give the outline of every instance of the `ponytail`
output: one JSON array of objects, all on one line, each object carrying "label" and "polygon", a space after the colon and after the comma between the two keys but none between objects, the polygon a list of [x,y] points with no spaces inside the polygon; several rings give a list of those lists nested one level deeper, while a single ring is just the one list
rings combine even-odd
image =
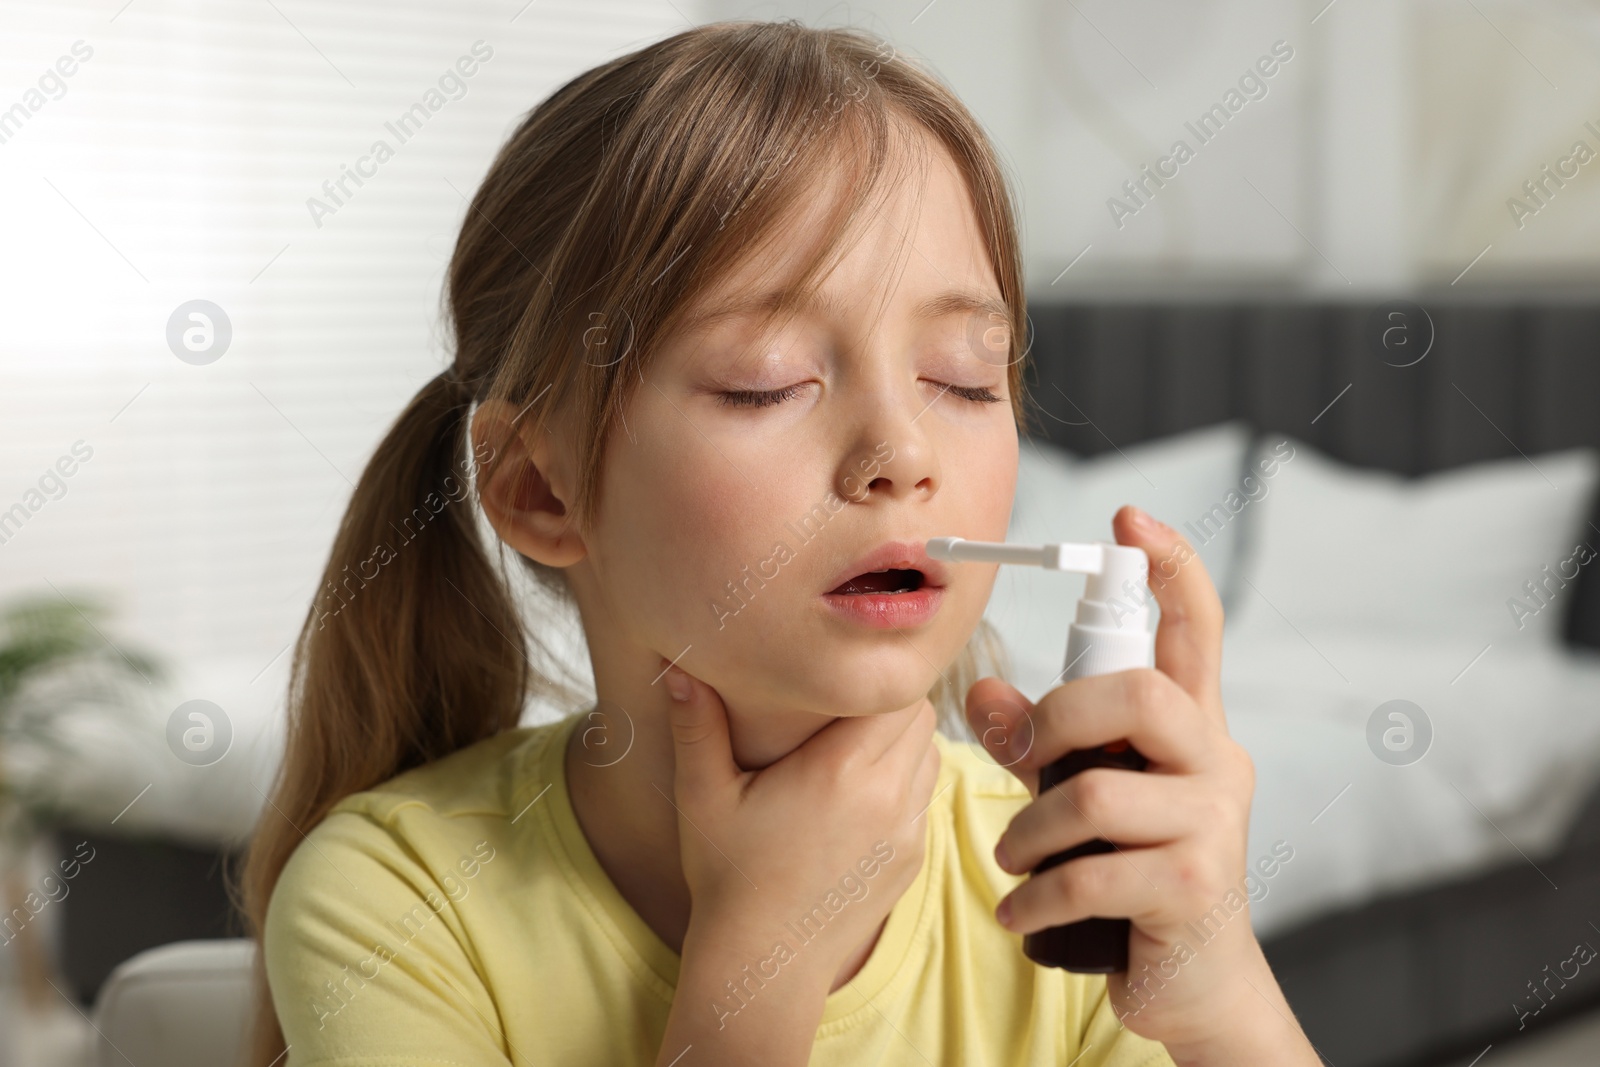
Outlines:
[{"label": "ponytail", "polygon": [[[524,631],[510,590],[485,551],[473,511],[472,465],[466,457],[467,415],[474,397],[448,370],[423,386],[390,429],[363,473],[338,529],[329,561],[297,642],[291,674],[285,754],[273,790],[252,838],[236,893],[259,947],[271,891],[301,837],[345,797],[519,724],[530,682],[539,680],[527,657]],[[265,982],[264,954],[257,951],[254,1066],[265,1067],[285,1047]],[[471,460],[484,463],[492,458],[486,445]]]}]

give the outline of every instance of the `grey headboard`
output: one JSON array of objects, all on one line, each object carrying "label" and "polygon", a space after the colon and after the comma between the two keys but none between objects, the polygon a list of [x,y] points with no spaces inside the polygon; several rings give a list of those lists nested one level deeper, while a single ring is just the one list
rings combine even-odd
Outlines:
[{"label": "grey headboard", "polygon": [[[1030,389],[1035,405],[1032,432],[1078,454],[1090,454],[1238,417],[1263,432],[1289,433],[1350,464],[1419,475],[1474,462],[1583,445],[1600,449],[1600,303],[1473,302],[1452,295],[1408,303],[1038,303],[1031,305]],[[1566,636],[1571,643],[1600,649],[1600,564],[1584,567],[1567,605]],[[1600,551],[1600,529],[1588,529],[1588,542]]]}]

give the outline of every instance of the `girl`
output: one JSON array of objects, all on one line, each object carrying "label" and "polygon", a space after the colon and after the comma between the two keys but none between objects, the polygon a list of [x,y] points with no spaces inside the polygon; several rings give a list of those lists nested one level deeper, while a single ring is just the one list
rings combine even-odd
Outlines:
[{"label": "girl", "polygon": [[[975,683],[994,567],[943,567],[922,552],[928,536],[1003,539],[1015,487],[1025,304],[1012,206],[991,145],[966,109],[936,79],[860,34],[781,22],[704,25],[581,74],[532,111],[500,152],[471,205],[449,271],[456,358],[401,414],[361,477],[297,648],[287,755],[248,856],[243,901],[262,945],[255,1067],[378,1064],[1315,1064],[1243,916],[1222,905],[1243,879],[1251,763],[1227,735],[1218,687],[1222,611],[1205,571],[1176,532],[1124,508],[1114,533],[1149,552],[1161,614],[1156,668],[1075,681],[1033,703],[995,677]],[[518,728],[531,686],[566,692],[515,579],[528,576],[578,610],[599,699],[553,724]],[[1021,953],[1021,934],[1094,915],[1132,918],[1130,971],[1107,979],[1038,966]],[[1069,751],[1123,738],[1151,758],[1149,773],[1093,770],[1038,798],[1038,768]],[[1024,877],[1046,855],[1100,836],[1129,846]],[[457,469],[467,469],[509,575],[496,568]],[[935,702],[958,733],[960,698],[986,749],[935,732]]]}]

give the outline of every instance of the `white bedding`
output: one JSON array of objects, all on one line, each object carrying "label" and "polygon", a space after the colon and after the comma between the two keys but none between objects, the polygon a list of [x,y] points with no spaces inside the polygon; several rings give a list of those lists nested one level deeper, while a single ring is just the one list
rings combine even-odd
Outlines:
[{"label": "white bedding", "polygon": [[[1232,734],[1251,752],[1258,773],[1249,855],[1263,855],[1280,838],[1294,847],[1295,855],[1252,911],[1258,931],[1267,933],[1334,906],[1359,902],[1376,894],[1449,878],[1496,862],[1537,862],[1557,849],[1582,800],[1600,779],[1600,656],[1570,654],[1545,646],[1493,648],[1461,675],[1478,650],[1452,641],[1399,643],[1366,635],[1318,639],[1319,655],[1291,630],[1281,635],[1243,634],[1225,639],[1223,689]],[[1376,706],[1394,698],[1410,699],[1428,715],[1435,733],[1429,751],[1417,763],[1392,767],[1368,749],[1366,722]],[[1340,681],[1322,655],[1350,680]]]},{"label": "white bedding", "polygon": [[[1600,781],[1600,654],[1576,654],[1541,645],[1493,648],[1461,675],[1479,649],[1451,641],[1401,643],[1368,635],[1318,636],[1316,650],[1285,624],[1282,631],[1229,632],[1224,640],[1223,695],[1231,734],[1252,754],[1257,776],[1248,857],[1269,855],[1275,842],[1286,841],[1295,853],[1251,910],[1256,929],[1264,935],[1333,907],[1467,873],[1494,863],[1520,860],[1518,848],[1536,864],[1556,849],[1583,800]],[[1395,698],[1411,700],[1429,716],[1435,734],[1426,755],[1413,765],[1393,766],[1376,759],[1367,744],[1367,720],[1378,705]],[[1037,697],[1061,665],[1055,660],[1016,663],[1024,692]]]}]

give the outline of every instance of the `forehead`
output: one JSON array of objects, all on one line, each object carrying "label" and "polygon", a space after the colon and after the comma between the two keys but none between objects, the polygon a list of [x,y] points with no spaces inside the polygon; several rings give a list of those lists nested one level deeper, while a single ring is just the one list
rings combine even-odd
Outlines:
[{"label": "forehead", "polygon": [[830,168],[762,240],[689,308],[679,328],[684,332],[701,332],[731,321],[761,319],[786,310],[841,317],[864,305],[899,302],[913,319],[976,314],[1010,317],[1010,309],[1002,299],[965,176],[944,145],[919,127],[897,124],[890,161],[877,189],[870,192],[834,253],[833,266],[824,266],[815,295],[807,299],[796,291],[801,268],[820,251],[829,223],[858,176],[848,167]]}]

